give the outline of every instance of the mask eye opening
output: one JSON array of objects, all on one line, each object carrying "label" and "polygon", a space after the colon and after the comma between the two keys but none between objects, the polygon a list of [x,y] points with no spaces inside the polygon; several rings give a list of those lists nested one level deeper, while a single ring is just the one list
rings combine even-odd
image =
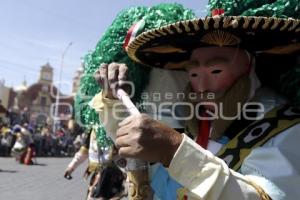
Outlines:
[{"label": "mask eye opening", "polygon": [[218,70],[220,69],[211,71],[212,74],[218,74],[222,72],[222,70]]}]

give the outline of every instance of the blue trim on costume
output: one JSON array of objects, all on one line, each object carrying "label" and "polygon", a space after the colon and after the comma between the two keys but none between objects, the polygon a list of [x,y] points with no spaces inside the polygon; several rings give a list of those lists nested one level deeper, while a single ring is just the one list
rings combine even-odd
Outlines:
[{"label": "blue trim on costume", "polygon": [[164,200],[172,200],[177,199],[177,189],[182,188],[182,186],[169,175],[167,170],[161,165],[159,165],[157,169],[154,173],[153,178],[152,176],[151,186],[155,194],[159,199]]}]

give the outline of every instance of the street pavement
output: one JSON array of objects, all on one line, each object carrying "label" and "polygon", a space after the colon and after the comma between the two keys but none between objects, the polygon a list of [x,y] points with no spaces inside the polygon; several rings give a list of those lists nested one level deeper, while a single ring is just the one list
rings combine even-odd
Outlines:
[{"label": "street pavement", "polygon": [[16,163],[13,158],[6,158],[0,157],[0,200],[84,200],[85,198],[88,182],[83,180],[82,176],[87,165],[87,162],[83,163],[80,167],[73,172],[73,179],[70,180],[64,179],[63,175],[66,167],[71,160],[71,158],[37,158],[38,165],[27,166]]}]

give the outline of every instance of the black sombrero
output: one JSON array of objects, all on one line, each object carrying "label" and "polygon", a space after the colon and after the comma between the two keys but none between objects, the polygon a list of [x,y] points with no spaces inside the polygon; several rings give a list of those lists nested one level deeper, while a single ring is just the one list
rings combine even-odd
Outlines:
[{"label": "black sombrero", "polygon": [[128,55],[135,61],[148,66],[169,69],[182,69],[181,63],[189,59],[192,50],[196,48],[209,46],[230,47],[237,47],[245,49],[251,52],[273,54],[289,54],[294,53],[300,50],[300,19],[257,16],[224,16],[222,10],[212,11],[218,14],[211,17],[206,17],[202,19],[196,19],[181,21],[155,29],[147,31],[139,35],[128,45],[127,50]]}]

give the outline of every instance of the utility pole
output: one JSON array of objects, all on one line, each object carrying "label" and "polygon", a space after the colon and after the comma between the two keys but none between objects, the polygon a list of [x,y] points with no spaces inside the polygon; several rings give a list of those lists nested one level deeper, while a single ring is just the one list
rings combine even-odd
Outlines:
[{"label": "utility pole", "polygon": [[55,110],[53,121],[53,128],[52,126],[53,133],[53,135],[56,131],[60,122],[59,116],[59,102],[61,86],[62,74],[63,66],[64,62],[64,58],[66,53],[72,44],[72,42],[70,42],[66,47],[62,54],[61,61],[59,76],[58,88],[57,89],[56,95]]}]

